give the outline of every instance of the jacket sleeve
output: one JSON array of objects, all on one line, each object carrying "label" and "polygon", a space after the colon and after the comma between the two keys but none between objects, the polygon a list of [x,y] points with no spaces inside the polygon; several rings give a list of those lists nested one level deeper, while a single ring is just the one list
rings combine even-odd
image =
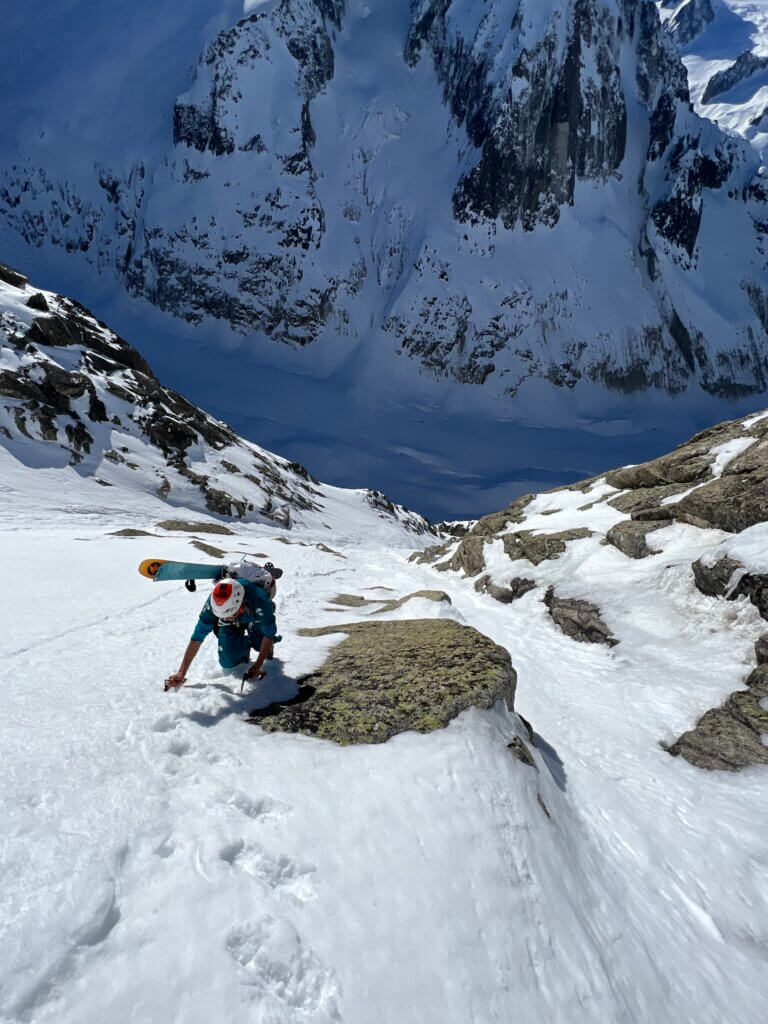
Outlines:
[{"label": "jacket sleeve", "polygon": [[249,584],[250,596],[257,611],[255,619],[257,626],[265,637],[274,638],[277,633],[274,604],[263,589],[253,584]]},{"label": "jacket sleeve", "polygon": [[192,635],[191,640],[197,642],[203,642],[211,632],[215,623],[215,618],[209,606],[209,601],[206,601]]}]

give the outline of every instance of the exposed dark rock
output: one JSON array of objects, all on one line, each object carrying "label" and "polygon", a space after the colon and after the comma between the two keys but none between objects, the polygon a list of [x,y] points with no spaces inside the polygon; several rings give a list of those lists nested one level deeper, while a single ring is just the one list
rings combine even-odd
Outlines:
[{"label": "exposed dark rock", "polygon": [[49,309],[47,301],[42,293],[36,292],[27,300],[26,305],[30,308],[43,313],[48,313]]},{"label": "exposed dark rock", "polygon": [[526,593],[535,588],[536,584],[533,580],[522,578],[512,578],[507,586],[502,586],[492,583],[490,575],[485,575],[475,583],[475,590],[481,593],[486,593],[501,603],[509,603],[521,597]]},{"label": "exposed dark rock", "polygon": [[0,263],[0,281],[18,288],[23,288],[28,282],[28,278],[18,271],[3,263]]},{"label": "exposed dark rock", "polygon": [[225,551],[217,547],[196,539],[191,541],[192,546],[210,557],[218,559],[223,559],[227,556]]},{"label": "exposed dark rock", "polygon": [[665,28],[678,46],[685,47],[704,31],[707,26],[714,20],[714,11],[712,5],[712,0],[689,0],[675,13]]},{"label": "exposed dark rock", "polygon": [[505,552],[513,560],[526,559],[536,566],[546,560],[556,559],[565,552],[567,543],[571,541],[592,536],[592,531],[585,528],[577,528],[548,534],[523,531],[516,533],[503,535],[502,539]]},{"label": "exposed dark rock", "polygon": [[485,566],[483,550],[486,541],[485,537],[470,533],[461,540],[456,551],[448,561],[439,564],[434,567],[440,571],[450,570],[455,571],[463,571],[467,577],[477,576]]},{"label": "exposed dark rock", "polygon": [[757,664],[762,666],[768,664],[768,634],[762,634],[755,643],[755,651]]},{"label": "exposed dark rock", "polygon": [[491,708],[500,699],[513,709],[516,675],[507,652],[478,631],[446,619],[376,621],[302,631],[304,635],[323,636],[341,632],[348,635],[332,649],[323,667],[301,681],[305,699],[297,703],[268,708],[253,714],[250,720],[268,731],[297,732],[342,744],[382,742],[403,731],[429,732],[446,726],[454,717],[470,707]]},{"label": "exposed dark rock", "polygon": [[[768,574],[750,572],[739,562],[724,556],[710,566],[699,560],[693,563],[692,567],[697,588],[709,596],[724,597],[731,601],[745,595],[757,609],[761,616],[768,620]],[[733,575],[738,572],[738,576]]]},{"label": "exposed dark rock", "polygon": [[[756,523],[768,520],[768,427],[763,420],[746,429],[739,421],[728,421],[702,432],[667,455],[643,464],[614,470],[605,475],[608,484],[629,492],[610,499],[610,504],[622,511],[630,512],[632,519],[642,522],[677,520],[701,527],[713,527],[732,532],[738,532]],[[754,437],[754,443],[728,463],[719,478],[712,479],[713,449],[741,437]],[[663,505],[664,499],[680,494],[679,501]]]},{"label": "exposed dark rock", "polygon": [[736,771],[749,766],[768,765],[768,747],[762,743],[761,736],[768,734],[768,711],[761,704],[768,701],[768,665],[763,664],[753,671],[746,681],[747,690],[733,692],[722,707],[706,712],[694,728],[684,734],[667,749],[674,756],[681,755],[693,765],[711,770]]},{"label": "exposed dark rock", "polygon": [[733,64],[727,68],[716,73],[711,77],[702,95],[701,102],[705,104],[709,103],[752,75],[768,69],[768,57],[761,57],[748,50],[742,53]]},{"label": "exposed dark rock", "polygon": [[630,558],[639,559],[649,556],[653,553],[649,547],[646,539],[648,534],[669,524],[663,521],[649,521],[643,522],[631,520],[626,520],[618,523],[609,529],[605,540]]},{"label": "exposed dark rock", "polygon": [[223,524],[204,522],[192,522],[172,519],[162,521],[156,524],[158,528],[174,532],[197,533],[204,533],[234,536],[235,532]]},{"label": "exposed dark rock", "polygon": [[545,802],[539,793],[537,796],[537,801],[548,820],[552,821],[552,817]]},{"label": "exposed dark rock", "polygon": [[508,744],[508,748],[515,757],[526,765],[536,768],[535,762],[525,743],[518,737],[514,737],[512,741]]},{"label": "exposed dark rock", "polygon": [[550,587],[545,594],[544,601],[554,622],[566,635],[579,642],[597,643],[614,646],[619,642],[601,618],[599,608],[590,602],[573,598],[556,597],[554,587]]},{"label": "exposed dark rock", "polygon": [[620,511],[631,514],[642,511],[668,507],[661,504],[664,499],[679,495],[688,489],[687,485],[681,484],[659,484],[661,485],[648,487],[644,486],[629,490],[609,500],[608,504]]},{"label": "exposed dark rock", "polygon": [[376,612],[377,614],[384,613],[389,613],[398,609],[411,600],[416,599],[421,599],[431,601],[440,604],[452,604],[451,600],[448,594],[440,590],[420,590],[399,598],[388,600],[382,603]]},{"label": "exposed dark rock", "polygon": [[741,562],[725,557],[708,566],[701,558],[691,564],[697,589],[704,594],[710,596],[723,597],[727,594],[730,581],[736,571],[744,568]]}]

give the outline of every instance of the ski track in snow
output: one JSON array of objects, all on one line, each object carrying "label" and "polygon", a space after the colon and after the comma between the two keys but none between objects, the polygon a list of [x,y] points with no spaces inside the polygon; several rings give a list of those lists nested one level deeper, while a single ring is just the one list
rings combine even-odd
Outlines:
[{"label": "ski track in snow", "polygon": [[[714,1024],[760,1020],[768,1003],[764,771],[709,775],[669,756],[660,748],[743,680],[762,621],[747,601],[717,604],[694,589],[689,562],[721,535],[677,524],[653,535],[663,552],[636,563],[591,537],[571,544],[558,561],[523,567],[541,583],[570,576],[562,590],[596,600],[621,643],[613,651],[572,642],[553,627],[537,590],[506,607],[474,592],[471,580],[405,562],[412,539],[372,516],[355,525],[359,504],[321,535],[299,529],[293,536],[308,545],[276,543],[277,530],[250,525],[219,541],[226,549],[266,551],[286,571],[277,591],[281,642],[263,685],[241,695],[238,678],[220,671],[209,640],[180,693],[163,694],[162,678],[176,666],[206,592],[147,582],[135,572],[141,557],[191,558],[185,537],[123,539],[104,535],[128,523],[145,529],[164,515],[163,505],[141,496],[132,511],[82,517],[50,512],[51,496],[40,494],[27,531],[1,516],[0,543],[6,568],[3,690],[0,865],[0,1020],[17,1024],[63,1022],[301,1022],[487,1024],[515,1019],[529,1024],[640,1024],[660,1020]],[[325,611],[337,592],[371,594],[381,585],[400,595],[420,589],[446,589],[451,607],[414,600],[386,618],[448,615],[475,626],[509,649],[518,674],[517,706],[536,729],[535,769],[512,758],[506,744],[523,729],[504,712],[467,712],[439,734],[398,736],[385,745],[342,749],[300,736],[268,735],[241,720],[252,709],[296,692],[296,678],[316,667],[339,637],[301,638],[298,628],[382,616],[370,610]],[[557,529],[586,498],[580,493],[542,497],[531,526]],[[344,561],[313,546],[320,540],[347,556]],[[500,556],[493,544],[486,551],[490,568]]]}]

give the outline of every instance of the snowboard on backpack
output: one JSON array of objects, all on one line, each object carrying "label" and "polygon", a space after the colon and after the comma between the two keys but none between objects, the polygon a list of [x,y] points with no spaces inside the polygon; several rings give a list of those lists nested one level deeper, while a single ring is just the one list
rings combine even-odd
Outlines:
[{"label": "snowboard on backpack", "polygon": [[232,574],[252,581],[263,586],[268,585],[282,576],[283,571],[268,562],[264,567],[249,562],[244,559],[241,563],[214,564],[187,563],[161,559],[146,559],[140,563],[138,570],[141,575],[155,581],[182,581],[211,579],[216,580]]},{"label": "snowboard on backpack", "polygon": [[216,580],[224,576],[228,567],[224,564],[212,565],[208,564],[190,563],[161,559],[145,559],[140,563],[138,570],[141,575],[154,581],[185,581],[191,579],[211,579]]}]

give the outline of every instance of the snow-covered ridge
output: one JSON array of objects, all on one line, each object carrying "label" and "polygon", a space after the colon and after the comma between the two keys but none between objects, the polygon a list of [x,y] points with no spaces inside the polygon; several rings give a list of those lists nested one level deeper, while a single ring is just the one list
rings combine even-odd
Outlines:
[{"label": "snow-covered ridge", "polygon": [[[276,523],[289,528],[296,522],[321,519],[338,490],[321,484],[302,466],[275,455],[237,436],[231,429],[160,384],[141,354],[78,304],[51,292],[36,290],[20,273],[0,264],[0,445],[23,463],[62,469],[68,466],[106,488],[151,495],[172,506],[183,506],[225,518]],[[372,517],[382,516],[419,533],[431,529],[424,518],[391,501],[378,490],[349,492]]]},{"label": "snow-covered ridge", "polygon": [[766,74],[766,60],[768,53],[768,5],[761,0],[667,0],[659,5],[666,30],[679,48],[688,73],[692,100],[698,112],[716,122],[724,129],[738,133],[748,139],[759,153],[763,155],[768,139],[768,78]]},{"label": "snow-covered ridge", "polygon": [[170,135],[161,146],[134,147],[132,161],[84,158],[63,182],[55,153],[15,141],[0,186],[0,221],[14,246],[54,249],[75,253],[102,273],[116,275],[127,290],[194,324],[224,322],[234,331],[302,347],[319,342],[319,358],[343,361],[350,351],[392,374],[393,355],[408,354],[429,372],[512,396],[531,378],[569,389],[588,379],[622,392],[657,387],[678,395],[694,382],[717,396],[749,395],[766,388],[765,195],[752,149],[691,113],[683,66],[651,0],[549,0],[545,3],[497,0],[481,8],[461,0],[334,3],[288,0],[261,7],[210,37],[186,90],[167,100]]}]

